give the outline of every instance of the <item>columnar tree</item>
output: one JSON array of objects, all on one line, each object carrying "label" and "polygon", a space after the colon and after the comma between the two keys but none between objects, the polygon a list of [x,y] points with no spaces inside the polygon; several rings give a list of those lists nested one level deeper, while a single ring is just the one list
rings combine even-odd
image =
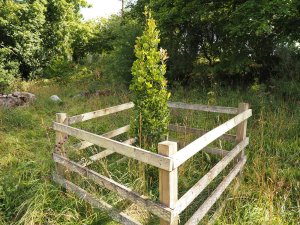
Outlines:
[{"label": "columnar tree", "polygon": [[171,95],[167,90],[167,82],[164,76],[166,72],[165,60],[167,59],[167,54],[165,50],[158,48],[160,42],[159,35],[156,25],[155,20],[151,17],[151,13],[146,11],[146,27],[141,36],[137,38],[135,48],[136,61],[134,62],[131,70],[133,77],[130,88],[133,94],[133,101],[135,105],[135,113],[131,123],[132,130],[135,135],[137,135],[140,146],[153,148],[157,145],[162,135],[166,134],[169,121],[169,111],[167,101]]}]

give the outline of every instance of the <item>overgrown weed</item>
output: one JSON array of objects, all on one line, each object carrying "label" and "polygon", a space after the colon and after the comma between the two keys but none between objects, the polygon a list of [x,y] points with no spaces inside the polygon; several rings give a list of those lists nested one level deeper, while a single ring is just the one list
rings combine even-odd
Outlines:
[{"label": "overgrown weed", "polygon": [[[96,80],[91,76],[84,79],[71,79],[67,82],[57,82],[50,80],[37,81],[30,83],[26,83],[25,89],[37,95],[37,101],[27,107],[0,110],[0,224],[116,224],[108,216],[96,210],[73,195],[65,192],[51,181],[51,174],[54,168],[51,156],[54,146],[54,133],[50,128],[56,112],[67,112],[70,116],[111,106],[129,101],[129,94],[125,87],[118,84],[107,85],[104,80]],[[241,180],[239,189],[235,191],[232,185],[221,199],[226,203],[215,224],[298,224],[299,220],[300,179],[299,168],[300,148],[299,139],[300,125],[299,102],[291,98],[287,99],[282,96],[267,91],[268,87],[261,88],[257,83],[253,88],[232,90],[226,87],[216,86],[213,90],[194,88],[187,89],[182,87],[172,89],[172,101],[180,101],[194,103],[219,105],[237,107],[238,103],[243,101],[249,102],[254,112],[248,123],[248,134],[250,138],[250,144],[247,148],[248,161]],[[123,158],[119,155],[114,154],[104,159],[101,163],[89,166],[101,173],[109,173],[112,178],[137,191],[141,191],[137,170],[139,165],[134,160],[124,160],[120,163],[115,162]],[[218,158],[204,153],[199,153],[180,168],[179,194],[181,195],[203,176],[217,162]],[[174,113],[171,119],[173,123],[209,130],[227,120],[230,116],[208,113],[202,113],[179,110]],[[90,182],[75,180],[91,191],[96,192],[99,197],[104,199],[119,208],[125,208],[143,221],[148,221],[148,224],[157,224],[158,219],[142,211],[138,211],[136,206],[124,201],[116,195],[96,187]],[[125,112],[76,125],[79,127],[100,134],[125,125],[129,123],[130,112]],[[181,215],[181,222],[185,222],[217,184],[227,173],[222,173],[186,211]],[[100,89],[110,89],[113,93],[109,96],[74,98],[76,94],[93,89],[97,84]],[[158,199],[158,185],[157,170],[146,166],[151,176],[150,189],[147,194],[153,199]],[[90,148],[78,155],[71,156],[75,159],[100,151],[100,148]],[[54,103],[48,99],[52,94],[56,94],[64,100],[62,104]],[[213,144],[228,150],[233,146],[229,143],[222,141]],[[186,143],[197,137],[179,135],[175,137]],[[118,140],[125,140],[128,136],[120,136]],[[208,222],[209,216],[203,221]]]}]

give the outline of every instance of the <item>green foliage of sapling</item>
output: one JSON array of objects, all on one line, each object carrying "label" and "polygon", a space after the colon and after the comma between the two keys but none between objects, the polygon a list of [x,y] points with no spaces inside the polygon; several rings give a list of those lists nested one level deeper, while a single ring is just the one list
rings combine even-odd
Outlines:
[{"label": "green foliage of sapling", "polygon": [[167,101],[171,95],[167,90],[167,82],[165,77],[166,69],[165,61],[167,58],[167,54],[165,50],[158,48],[160,41],[159,36],[159,32],[156,27],[155,20],[151,17],[151,13],[146,11],[147,20],[145,29],[142,35],[136,39],[135,54],[137,58],[132,67],[132,73],[133,77],[130,89],[133,94],[133,101],[135,104],[135,114],[132,119],[131,123],[132,131],[139,139],[140,146],[149,147],[154,147],[159,141],[162,135],[167,133],[167,129],[169,121],[169,111]]}]

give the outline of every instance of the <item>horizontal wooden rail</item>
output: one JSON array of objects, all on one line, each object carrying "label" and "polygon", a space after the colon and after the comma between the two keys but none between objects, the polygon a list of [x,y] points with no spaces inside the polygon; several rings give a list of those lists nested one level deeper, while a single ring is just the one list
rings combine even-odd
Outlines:
[{"label": "horizontal wooden rail", "polygon": [[249,118],[252,114],[252,110],[250,109],[249,109],[231,119],[219,126],[208,132],[185,147],[172,156],[174,160],[173,169],[177,168],[178,167],[197,153],[209,144],[211,143],[230,130],[236,126],[240,123]]},{"label": "horizontal wooden rail", "polygon": [[134,104],[133,102],[130,102],[116,106],[111,107],[95,111],[82,114],[74,116],[68,118],[68,124],[70,125],[75,123],[80,122],[86,121],[95,118],[100,117],[114,113],[133,108]]},{"label": "horizontal wooden rail", "polygon": [[[112,131],[106,133],[101,135],[102,136],[108,138],[110,138],[115,137],[128,131],[129,131],[130,127],[130,125],[127,125],[125,126]],[[73,148],[81,150],[91,146],[95,144],[93,144],[87,141],[83,141],[73,146]]]},{"label": "horizontal wooden rail", "polygon": [[[193,133],[198,135],[202,135],[208,132],[208,131],[200,129],[187,127],[185,126],[181,126],[173,124],[170,124],[169,126],[169,130],[181,133],[185,133],[185,132],[189,133]],[[235,135],[227,134],[222,134],[224,135],[220,136],[220,139],[231,141],[235,141],[236,137]]]},{"label": "horizontal wooden rail", "polygon": [[211,112],[221,113],[230,114],[236,114],[238,113],[238,109],[233,107],[213,106],[207,105],[194,104],[190,104],[179,102],[168,102],[168,106],[171,108],[187,109],[192,110],[202,111]]},{"label": "horizontal wooden rail", "polygon": [[122,212],[119,212],[113,208],[114,207],[105,202],[97,198],[83,189],[79,187],[71,182],[56,174],[53,174],[53,179],[54,181],[75,194],[80,198],[84,200],[90,204],[94,207],[104,211],[108,213],[114,220],[122,224],[131,225],[140,225],[142,224],[138,222],[134,219]]},{"label": "horizontal wooden rail", "polygon": [[[114,151],[107,149],[105,150],[104,150],[96,154],[89,157],[89,160],[91,161],[88,161],[83,164],[80,165],[87,166],[98,160],[99,160],[112,154],[115,153]],[[121,143],[129,144],[129,145],[133,144],[136,140],[135,138],[130,138],[132,139],[129,139]]]},{"label": "horizontal wooden rail", "polygon": [[225,156],[229,153],[229,151],[217,148],[206,147],[202,150],[205,151],[207,153],[217,155],[224,157]]},{"label": "horizontal wooden rail", "polygon": [[218,186],[213,192],[206,200],[201,206],[185,224],[186,225],[195,225],[199,224],[199,223],[210,209],[220,197],[221,195],[233,180],[236,176],[241,170],[245,164],[246,162],[246,158],[245,158],[239,162],[230,172]]},{"label": "horizontal wooden rail", "polygon": [[89,142],[111,150],[122,155],[135,159],[147,164],[169,171],[173,171],[173,165],[172,158],[153,153],[140,148],[123,143],[98,135],[66,125],[57,122],[53,122],[53,129],[77,138],[80,139],[85,140]]},{"label": "horizontal wooden rail", "polygon": [[178,200],[174,209],[174,213],[176,214],[180,214],[185,208],[191,204],[194,200],[210,183],[221,171],[223,171],[226,166],[249,144],[249,138],[246,138],[238,144],[223,158],[207,173],[190,189]]},{"label": "horizontal wooden rail", "polygon": [[[114,153],[115,152],[109,149],[105,150],[90,157],[88,158],[93,161],[97,161],[98,160]],[[135,138],[130,138],[132,139],[129,139],[121,143],[129,144],[129,145],[133,144],[136,140]]]},{"label": "horizontal wooden rail", "polygon": [[151,212],[155,215],[168,221],[172,221],[172,210],[143,196],[140,195],[124,185],[120,184],[113,180],[101,175],[98,173],[72,161],[58,154],[53,153],[53,157],[54,161],[62,165],[69,170],[77,173],[84,177],[92,180],[96,183],[108,189],[117,193],[124,198],[129,200],[142,206],[147,208]]},{"label": "horizontal wooden rail", "polygon": [[[211,147],[206,147],[201,150],[205,152],[206,152],[206,153],[218,155],[223,157],[228,154],[229,151],[217,148]],[[178,140],[171,137],[168,137],[169,142],[170,141],[177,142],[177,143],[180,149],[181,148],[182,148],[186,146],[182,141],[178,141]]]}]

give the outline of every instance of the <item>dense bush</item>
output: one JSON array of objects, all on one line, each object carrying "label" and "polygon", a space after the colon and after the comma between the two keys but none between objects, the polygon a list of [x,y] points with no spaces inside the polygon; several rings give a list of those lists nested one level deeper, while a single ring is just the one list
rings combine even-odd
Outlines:
[{"label": "dense bush", "polygon": [[180,0],[175,2],[162,0],[153,1],[145,0],[138,0],[132,7],[131,15],[135,18],[143,18],[143,9],[145,5],[149,4],[154,13],[154,17],[158,22],[158,26],[161,31],[162,42],[162,46],[167,49],[170,55],[168,75],[172,80],[187,81],[192,77],[201,75],[204,76],[218,75],[223,79],[230,79],[234,76],[241,78],[254,77],[258,77],[262,80],[268,79],[276,74],[274,68],[280,60],[280,56],[276,53],[276,49],[280,46],[292,45],[300,41],[300,2],[295,0],[289,1],[260,1],[259,4],[256,0],[238,1],[202,1],[194,0],[186,1]]},{"label": "dense bush", "polygon": [[113,16],[105,25],[104,35],[102,35],[102,39],[108,36],[110,39],[106,38],[109,40],[109,44],[106,48],[102,53],[101,67],[103,71],[104,76],[106,76],[113,80],[126,81],[124,82],[129,83],[132,77],[131,72],[131,68],[132,64],[135,59],[134,50],[134,44],[137,36],[141,34],[142,29],[140,25],[137,20],[128,18],[129,19],[118,17],[120,16]]},{"label": "dense bush", "polygon": [[0,48],[0,92],[7,88],[15,79],[19,74],[19,63],[15,60],[10,60],[11,56],[11,54],[13,54],[11,49],[5,47],[1,47],[3,48]]},{"label": "dense bush", "polygon": [[167,133],[169,121],[169,111],[167,101],[169,99],[170,95],[167,90],[167,82],[164,76],[166,72],[166,68],[165,61],[167,57],[166,51],[162,49],[158,50],[158,46],[160,41],[159,36],[159,32],[156,27],[155,20],[151,17],[151,13],[147,13],[147,20],[145,29],[142,36],[138,37],[135,46],[135,54],[137,58],[132,67],[132,73],[133,77],[130,89],[133,93],[133,101],[135,105],[135,115],[131,122],[131,128],[135,136],[139,138],[139,145],[145,147],[156,147],[162,135]]},{"label": "dense bush", "polygon": [[56,57],[63,57],[67,59],[71,59],[72,53],[72,49],[71,45],[74,40],[74,30],[80,20],[80,13],[79,15],[80,6],[86,5],[85,0],[74,0],[70,1],[66,0],[41,0],[25,1],[0,0],[0,57],[1,83],[6,85],[12,82],[13,78],[19,76],[26,78],[34,78],[42,75],[43,69],[49,65]]}]

